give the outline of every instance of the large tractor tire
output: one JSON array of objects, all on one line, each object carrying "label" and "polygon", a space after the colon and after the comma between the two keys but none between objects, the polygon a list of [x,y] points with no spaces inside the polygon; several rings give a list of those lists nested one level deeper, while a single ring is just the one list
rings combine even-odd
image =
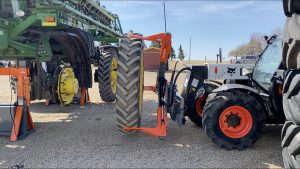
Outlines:
[{"label": "large tractor tire", "polygon": [[300,25],[300,0],[284,0],[283,2],[285,14],[288,16],[285,27],[284,34],[283,61],[287,69],[289,70],[286,75],[283,88],[283,107],[285,116],[287,120],[282,130],[282,143],[281,141],[283,161],[285,168],[300,168],[300,103]]},{"label": "large tractor tire", "polygon": [[240,91],[230,91],[226,92],[222,92],[214,93],[210,94],[208,98],[207,103],[204,108],[203,117],[203,126],[205,130],[208,137],[217,145],[228,150],[235,149],[242,150],[249,147],[253,146],[257,139],[261,136],[265,123],[266,116],[263,107],[258,100],[254,97],[250,95]]},{"label": "large tractor tire", "polygon": [[221,85],[215,82],[209,81],[205,81],[207,82],[204,82],[206,87],[205,89],[205,93],[203,96],[196,98],[193,104],[190,104],[193,106],[188,107],[187,114],[189,119],[198,126],[201,127],[202,127],[202,121],[203,109],[206,103],[207,98],[210,93],[215,89],[221,86]]},{"label": "large tractor tire", "polygon": [[125,36],[120,39],[118,58],[117,81],[116,103],[116,107],[118,127],[122,132],[124,127],[139,127],[141,122],[141,117],[143,94],[144,73],[143,66],[143,41],[136,39],[132,39],[126,36]]},{"label": "large tractor tire", "polygon": [[[300,70],[292,70],[287,73],[284,84],[283,91],[283,105],[284,111],[287,121],[284,126],[282,130],[282,143],[281,141],[283,161],[285,168],[300,168],[300,126],[299,128],[300,122]],[[300,29],[299,25],[300,21],[300,15],[291,15],[291,17],[287,19],[285,27],[284,36],[283,60],[285,65],[288,69],[300,69]],[[294,9],[299,8],[294,4],[289,4],[290,9]],[[293,14],[294,11],[289,11]],[[288,1],[291,3],[292,1]]]},{"label": "large tractor tire", "polygon": [[288,18],[287,18],[285,26],[284,34],[284,38],[283,57],[283,62],[285,66],[289,69],[300,69],[300,15],[293,15],[292,17]]},{"label": "large tractor tire", "polygon": [[289,72],[288,73],[285,80],[283,90],[283,106],[285,115],[287,120],[292,122],[297,125],[300,125],[300,70],[291,71]]},{"label": "large tractor tire", "polygon": [[100,57],[99,62],[98,73],[98,77],[99,91],[101,99],[106,102],[114,102],[116,98],[117,82],[117,75],[118,61],[117,57],[118,53],[116,48],[112,47],[110,48],[104,48],[103,51],[102,55]]},{"label": "large tractor tire", "polygon": [[282,136],[281,134],[282,141],[281,145],[283,148],[282,152],[283,160],[285,168],[300,168],[300,126],[294,125],[293,122],[289,121],[286,121],[283,127],[282,132]]}]

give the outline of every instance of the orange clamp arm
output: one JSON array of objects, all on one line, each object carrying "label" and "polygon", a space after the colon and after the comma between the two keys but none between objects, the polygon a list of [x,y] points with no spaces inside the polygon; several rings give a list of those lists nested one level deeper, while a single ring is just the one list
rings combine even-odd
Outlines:
[{"label": "orange clamp arm", "polygon": [[145,37],[134,34],[129,33],[128,36],[128,37],[133,38],[144,40],[152,41],[155,42],[159,42],[161,45],[160,57],[160,61],[166,63],[168,59],[168,57],[171,51],[171,37],[172,37],[170,33],[162,33],[149,36]]}]

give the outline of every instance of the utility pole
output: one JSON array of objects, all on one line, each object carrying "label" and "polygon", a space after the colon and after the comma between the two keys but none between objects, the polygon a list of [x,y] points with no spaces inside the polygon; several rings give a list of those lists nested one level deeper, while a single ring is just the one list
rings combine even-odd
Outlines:
[{"label": "utility pole", "polygon": [[222,48],[219,48],[219,55],[220,63],[222,63]]},{"label": "utility pole", "polygon": [[191,59],[191,36],[190,38],[190,42],[189,55],[189,62]]}]

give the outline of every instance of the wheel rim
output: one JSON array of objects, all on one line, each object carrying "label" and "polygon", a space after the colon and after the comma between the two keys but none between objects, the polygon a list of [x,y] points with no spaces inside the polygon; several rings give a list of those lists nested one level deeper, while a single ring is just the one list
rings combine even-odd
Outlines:
[{"label": "wheel rim", "polygon": [[253,121],[251,114],[248,110],[241,106],[231,106],[223,111],[220,116],[219,121],[219,125],[222,132],[228,137],[236,139],[241,138],[247,135],[250,131],[252,129]]},{"label": "wheel rim", "polygon": [[207,97],[203,96],[199,98],[198,98],[196,102],[195,107],[197,114],[202,117],[203,113],[203,109],[205,104],[206,98]]},{"label": "wheel rim", "polygon": [[143,53],[142,53],[140,61],[140,72],[139,87],[139,112],[142,112],[143,95],[144,85],[144,58]]},{"label": "wheel rim", "polygon": [[117,60],[116,58],[112,58],[111,67],[110,79],[111,83],[111,88],[114,94],[115,92],[116,94],[117,86],[117,66],[118,62],[117,64]]},{"label": "wheel rim", "polygon": [[73,69],[68,67],[66,67],[62,69],[59,75],[58,84],[57,89],[58,97],[60,101],[63,105],[67,105],[71,103],[72,103],[74,95],[78,92],[79,86],[78,81],[75,76]]}]

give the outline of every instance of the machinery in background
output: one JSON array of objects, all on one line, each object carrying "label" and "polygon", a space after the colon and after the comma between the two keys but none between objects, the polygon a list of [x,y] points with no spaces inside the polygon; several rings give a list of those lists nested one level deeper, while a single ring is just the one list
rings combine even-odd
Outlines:
[{"label": "machinery in background", "polygon": [[[102,7],[95,0],[0,0],[0,60],[13,61],[15,64],[9,66],[8,70],[12,70],[22,68],[29,70],[28,74],[30,83],[23,84],[19,77],[14,77],[15,75],[11,73],[11,85],[18,95],[21,91],[20,85],[30,89],[30,97],[25,99],[27,101],[39,99],[45,99],[49,101],[63,105],[70,105],[73,101],[74,97],[77,93],[81,94],[80,105],[83,106],[88,100],[88,88],[92,87],[93,79],[91,63],[98,62],[99,67],[94,76],[99,83],[100,94],[103,100],[111,102],[115,100],[116,76],[117,63],[116,56],[117,51],[115,47],[108,44],[117,43],[123,32],[117,15],[113,14]],[[99,41],[105,47],[99,46],[95,47],[94,42]],[[17,109],[12,116],[12,122],[17,118]],[[7,113],[7,109],[0,106],[1,113]]]},{"label": "machinery in background", "polygon": [[256,62],[259,58],[259,56],[254,55],[250,55],[248,56],[244,56],[238,57],[235,59],[231,59],[230,62],[232,64],[255,64]]},{"label": "machinery in background", "polygon": [[[101,46],[95,47],[94,41],[98,41],[103,44],[117,43],[119,38],[122,34],[122,30],[118,16],[108,11],[93,0],[76,0],[72,1],[62,0],[0,0],[0,39],[2,43],[0,45],[0,56],[1,60],[26,60],[31,74],[31,100],[42,99],[46,99],[64,105],[69,105],[72,101],[79,88],[82,93],[86,93],[88,88],[92,88],[92,70],[90,66],[92,62],[99,62],[99,71],[96,71],[97,80],[99,83],[100,94],[104,101],[114,101],[115,97],[115,91],[113,86],[116,82],[114,75],[107,77],[110,73],[115,74],[116,54],[112,55],[107,55],[107,53],[116,48],[112,46],[107,46],[101,51]],[[70,73],[61,78],[66,71]],[[74,88],[71,86],[79,86]],[[17,62],[16,67],[19,67]],[[16,80],[15,85],[18,85]]]}]

